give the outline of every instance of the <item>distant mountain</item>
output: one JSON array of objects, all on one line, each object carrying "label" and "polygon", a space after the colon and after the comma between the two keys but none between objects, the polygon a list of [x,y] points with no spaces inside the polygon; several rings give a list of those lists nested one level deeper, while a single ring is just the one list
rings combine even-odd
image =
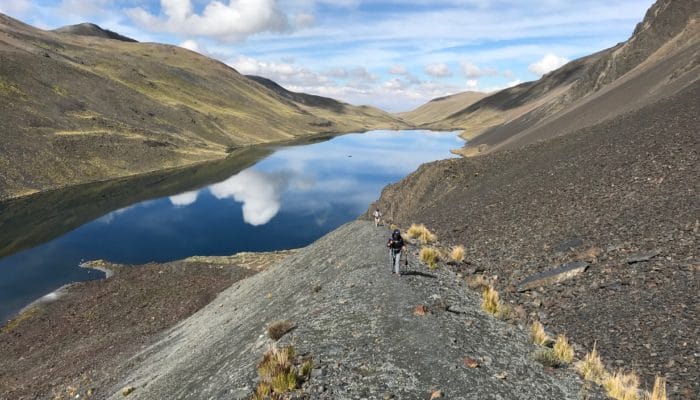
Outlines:
[{"label": "distant mountain", "polygon": [[417,125],[421,125],[444,119],[455,113],[487,96],[487,93],[466,91],[458,94],[436,98],[425,104],[409,112],[401,113],[397,115]]},{"label": "distant mountain", "polygon": [[660,0],[648,10],[643,22],[639,23],[630,39],[614,47],[571,62],[539,79],[497,92],[474,103],[465,102],[461,109],[447,116],[422,123],[429,127],[464,129],[466,137],[475,137],[461,153],[472,155],[504,148],[514,148],[595,124],[612,117],[634,110],[679,92],[700,78],[700,25],[698,21],[700,2],[689,0]]},{"label": "distant mountain", "polygon": [[152,43],[139,43],[91,24],[82,24],[51,31],[39,30],[0,13],[0,136],[0,199],[33,193],[47,189],[177,167],[225,157],[233,149],[259,143],[290,140],[316,134],[407,127],[406,122],[373,107],[358,107],[319,97],[286,92],[270,81],[261,78],[249,79],[223,63],[179,47]]},{"label": "distant mountain", "polygon": [[350,105],[341,102],[334,99],[315,95],[289,91],[270,79],[253,75],[247,75],[245,76],[265,86],[281,96],[291,101],[309,106],[327,109],[337,112],[342,112],[345,107]]},{"label": "distant mountain", "polygon": [[92,23],[83,23],[79,24],[62,27],[54,30],[52,32],[60,33],[64,33],[85,36],[90,36],[123,41],[128,42],[137,42],[137,41],[109,30],[104,29]]}]

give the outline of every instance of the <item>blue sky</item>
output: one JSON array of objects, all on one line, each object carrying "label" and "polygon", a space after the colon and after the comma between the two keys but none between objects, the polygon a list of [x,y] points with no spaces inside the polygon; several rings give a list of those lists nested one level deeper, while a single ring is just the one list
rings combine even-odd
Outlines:
[{"label": "blue sky", "polygon": [[126,0],[0,0],[0,11],[32,25],[47,29],[88,21],[141,41],[152,41],[182,46],[225,62],[242,73],[260,75],[273,79],[288,89],[332,97],[355,104],[369,104],[391,111],[409,110],[433,98],[468,90],[489,92],[534,79],[568,61],[612,46],[627,39],[653,2],[649,0],[538,0],[391,0],[375,1],[353,0],[160,0],[148,1]]}]

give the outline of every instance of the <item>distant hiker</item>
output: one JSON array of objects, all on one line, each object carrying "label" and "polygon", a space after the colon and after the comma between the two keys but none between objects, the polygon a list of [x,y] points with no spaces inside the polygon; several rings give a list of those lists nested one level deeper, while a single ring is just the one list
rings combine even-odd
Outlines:
[{"label": "distant hiker", "polygon": [[378,208],[374,211],[373,215],[374,217],[375,226],[379,226],[381,215],[381,214]]},{"label": "distant hiker", "polygon": [[392,234],[387,243],[387,247],[389,248],[390,252],[392,268],[392,273],[400,274],[400,258],[401,252],[405,245],[403,238],[401,236],[399,229],[395,229]]}]

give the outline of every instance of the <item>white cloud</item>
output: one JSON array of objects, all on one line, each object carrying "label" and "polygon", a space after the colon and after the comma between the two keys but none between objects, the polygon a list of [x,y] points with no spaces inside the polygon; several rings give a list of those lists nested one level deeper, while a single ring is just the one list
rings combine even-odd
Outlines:
[{"label": "white cloud", "polygon": [[219,199],[230,198],[243,203],[242,209],[244,222],[254,226],[266,224],[277,214],[281,206],[280,201],[280,194],[287,184],[287,180],[279,176],[275,176],[252,169],[247,169],[220,183],[215,184],[209,187],[210,192]]},{"label": "white cloud", "polygon": [[238,41],[258,33],[269,31],[281,32],[287,30],[289,26],[286,15],[279,9],[275,0],[230,0],[228,5],[216,0],[212,1],[205,6],[201,14],[195,14],[191,0],[161,0],[161,8],[163,15],[154,15],[140,7],[126,10],[133,21],[145,29],[153,31],[174,33],[178,34],[211,37],[227,41]]},{"label": "white cloud", "polygon": [[447,77],[452,76],[452,72],[449,67],[449,66],[443,63],[436,64],[430,64],[425,67],[425,72],[429,75],[435,77]]},{"label": "white cloud", "polygon": [[25,12],[30,9],[31,3],[27,0],[0,0],[0,12],[11,15],[17,15],[21,14]]},{"label": "white cloud", "polygon": [[543,75],[558,68],[559,68],[569,62],[569,60],[563,57],[558,56],[552,53],[547,53],[544,57],[535,63],[529,65],[528,70],[533,73],[539,76]]},{"label": "white cloud", "polygon": [[485,76],[494,76],[498,74],[496,70],[492,68],[482,68],[470,62],[462,62],[461,65],[462,71],[465,77],[469,79],[479,78]]},{"label": "white cloud", "polygon": [[470,79],[466,81],[466,86],[468,90],[473,91],[474,91],[478,89],[478,80],[474,79]]},{"label": "white cloud", "polygon": [[175,207],[182,207],[187,206],[192,204],[197,201],[198,195],[198,191],[191,191],[168,197],[170,201]]},{"label": "white cloud", "polygon": [[294,18],[296,26],[302,28],[306,28],[314,26],[316,21],[314,15],[306,13],[297,13]]},{"label": "white cloud", "polygon": [[402,65],[398,64],[393,64],[388,71],[390,74],[397,75],[407,75],[408,71],[406,67]]},{"label": "white cloud", "polygon": [[178,45],[181,47],[195,52],[202,53],[202,49],[201,51],[199,44],[196,41],[192,40],[186,40]]}]

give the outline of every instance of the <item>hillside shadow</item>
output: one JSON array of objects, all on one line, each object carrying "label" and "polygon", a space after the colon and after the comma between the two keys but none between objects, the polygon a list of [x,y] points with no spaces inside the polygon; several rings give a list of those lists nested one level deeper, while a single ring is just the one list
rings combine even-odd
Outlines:
[{"label": "hillside shadow", "polygon": [[400,274],[403,276],[417,276],[429,278],[433,278],[434,279],[438,277],[435,275],[430,274],[418,271],[407,271]]}]

